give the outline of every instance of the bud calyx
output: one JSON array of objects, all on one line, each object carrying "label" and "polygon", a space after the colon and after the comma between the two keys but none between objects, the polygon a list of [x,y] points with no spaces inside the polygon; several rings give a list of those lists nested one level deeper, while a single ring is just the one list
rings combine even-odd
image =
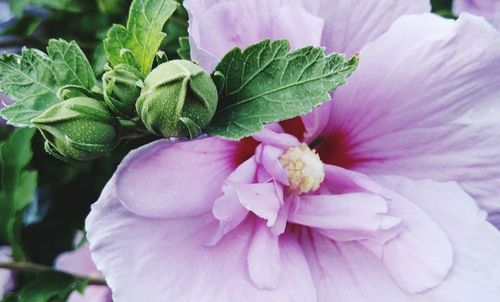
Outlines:
[{"label": "bud calyx", "polygon": [[141,89],[139,86],[142,80],[140,72],[135,68],[125,64],[120,64],[115,68],[108,71],[103,75],[103,89],[104,99],[111,111],[123,118],[130,118],[137,115],[135,107],[136,102],[140,94]]},{"label": "bud calyx", "polygon": [[213,118],[217,105],[218,97],[217,90],[209,74],[193,62],[184,60],[173,60],[158,66],[146,77],[141,94],[136,104],[136,111],[150,132],[166,137],[195,137]]},{"label": "bud calyx", "polygon": [[31,121],[41,132],[46,140],[45,145],[46,151],[58,158],[70,162],[84,162],[95,158],[114,149],[119,141],[119,123],[117,119],[111,115],[104,103],[89,97],[75,97],[54,105],[38,116]]}]

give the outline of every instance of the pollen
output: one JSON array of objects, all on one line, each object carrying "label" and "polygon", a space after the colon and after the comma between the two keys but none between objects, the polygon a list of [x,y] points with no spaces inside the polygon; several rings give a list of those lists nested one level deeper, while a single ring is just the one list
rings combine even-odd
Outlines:
[{"label": "pollen", "polygon": [[325,169],[324,165],[316,151],[310,149],[308,145],[304,143],[296,147],[293,147],[288,150],[281,156],[280,161],[281,166],[288,172],[288,178],[291,189],[300,194],[316,191],[324,180],[325,176]]}]

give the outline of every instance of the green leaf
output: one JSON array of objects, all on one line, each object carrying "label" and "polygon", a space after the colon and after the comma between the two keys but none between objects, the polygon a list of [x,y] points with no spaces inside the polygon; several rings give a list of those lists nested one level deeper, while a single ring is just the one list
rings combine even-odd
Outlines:
[{"label": "green leaf", "polygon": [[52,70],[50,58],[42,52],[35,49],[23,49],[21,55],[14,55],[6,54],[0,57],[0,91],[14,99],[16,103],[6,108],[1,111],[2,115],[14,126],[23,127],[30,125],[30,120],[42,112],[42,111],[60,101],[57,97],[57,83]]},{"label": "green leaf", "polygon": [[104,42],[106,52],[110,63],[114,66],[125,63],[138,68],[146,76],[151,70],[154,58],[161,45],[162,41],[166,35],[162,30],[165,23],[176,10],[178,3],[172,0],[134,0],[130,9],[129,17],[127,27],[115,24],[108,32],[107,37]]},{"label": "green leaf", "polygon": [[52,68],[56,79],[58,83],[65,83],[62,85],[76,85],[85,88],[90,91],[95,86],[97,81],[91,66],[85,55],[76,43],[75,41],[68,42],[64,40],[60,39],[58,40],[50,40],[47,49],[48,54],[52,61]]},{"label": "green leaf", "polygon": [[10,124],[19,127],[26,127],[31,126],[31,120],[53,105],[61,101],[57,95],[58,89],[67,85],[75,85],[80,86],[90,91],[96,83],[96,79],[88,60],[75,42],[67,42],[63,40],[51,40],[47,49],[49,55],[35,49],[23,49],[21,55],[13,54],[5,54],[0,57],[0,91],[14,99],[16,102],[0,111]]},{"label": "green leaf", "polygon": [[325,55],[325,50],[321,48],[309,47],[303,48],[293,52],[289,52],[289,43],[283,39],[272,43],[267,40],[251,46],[244,51],[236,47],[226,55],[215,69],[214,78],[219,90],[219,101],[217,111],[214,118],[205,130],[208,134],[236,140],[259,132],[265,124],[289,119],[309,112],[326,101],[330,100],[330,93],[345,82],[357,66],[358,60],[357,56],[347,60],[341,55],[337,54]]},{"label": "green leaf", "polygon": [[36,191],[37,185],[37,172],[27,170],[26,166],[29,164],[33,155],[31,148],[31,140],[35,132],[35,129],[17,129],[6,141],[0,144],[0,237],[11,245],[13,249],[13,256],[15,260],[24,260],[25,256],[22,248],[20,232],[22,227],[22,212],[32,199]]},{"label": "green leaf", "polygon": [[64,302],[71,293],[75,290],[83,290],[86,285],[87,281],[76,281],[72,276],[61,273],[51,272],[38,275],[38,278],[27,285],[22,289],[18,297],[18,302]]},{"label": "green leaf", "polygon": [[178,54],[180,58],[186,60],[190,60],[190,49],[189,38],[187,37],[180,37],[179,40],[180,47],[177,51]]}]

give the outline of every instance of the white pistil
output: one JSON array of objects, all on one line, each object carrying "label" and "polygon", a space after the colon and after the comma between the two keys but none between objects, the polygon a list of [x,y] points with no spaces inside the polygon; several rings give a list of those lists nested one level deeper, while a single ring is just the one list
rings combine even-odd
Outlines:
[{"label": "white pistil", "polygon": [[324,165],[316,151],[309,148],[308,145],[304,143],[296,147],[291,148],[281,156],[280,161],[282,166],[288,173],[288,179],[290,184],[290,188],[294,190],[299,194],[316,191],[319,188],[325,177],[325,169]]}]

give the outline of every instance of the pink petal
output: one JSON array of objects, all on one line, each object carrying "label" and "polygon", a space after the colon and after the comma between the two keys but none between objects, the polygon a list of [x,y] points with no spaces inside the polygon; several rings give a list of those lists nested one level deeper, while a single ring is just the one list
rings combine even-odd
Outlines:
[{"label": "pink petal", "polygon": [[215,201],[213,207],[212,212],[215,218],[220,221],[219,225],[219,229],[215,235],[206,243],[212,246],[218,243],[223,237],[226,234],[233,230],[241,224],[247,216],[248,211],[240,202],[237,192],[232,184],[234,183],[251,184],[255,182],[257,171],[257,164],[254,156],[240,165],[234,172],[232,172],[224,184],[222,188],[224,195]]},{"label": "pink petal", "polygon": [[415,129],[392,133],[378,137],[376,141],[367,142],[363,147],[362,154],[376,154],[378,160],[363,163],[356,168],[367,173],[394,174],[405,175],[412,178],[419,179],[429,178],[439,181],[447,181],[454,180],[460,182],[468,193],[473,196],[480,205],[492,214],[500,212],[500,198],[498,191],[500,184],[500,133],[496,125],[456,125],[419,129]]},{"label": "pink petal", "polygon": [[[0,269],[0,299],[3,298],[4,294],[14,288],[14,282],[12,272],[9,270]],[[7,246],[2,246],[4,247],[0,247],[0,262],[10,262],[12,261],[11,256],[11,252],[12,252],[11,248]]]},{"label": "pink petal", "polygon": [[276,191],[275,183],[267,183],[245,184],[233,183],[232,185],[237,194],[239,201],[247,210],[252,212],[263,219],[267,220],[267,225],[272,226],[276,221],[278,215],[278,211],[280,210],[282,203]]},{"label": "pink petal", "polygon": [[219,227],[216,233],[212,235],[206,243],[209,246],[214,246],[220,242],[224,237],[227,234],[235,229],[244,221],[247,216],[249,211],[244,207],[241,204],[236,193],[237,192],[231,192],[227,193],[215,201],[212,212],[214,216],[219,222]]},{"label": "pink petal", "polygon": [[112,302],[112,297],[111,299],[112,294],[110,289],[105,286],[88,286],[85,290],[84,294],[80,294],[80,293],[75,291],[71,293],[67,301],[68,302]]},{"label": "pink petal", "polygon": [[285,151],[282,149],[270,145],[266,145],[262,148],[261,161],[261,165],[265,168],[266,172],[270,174],[272,177],[274,179],[285,185],[289,185],[288,176],[288,172],[282,168],[279,160]]},{"label": "pink petal", "polygon": [[[385,185],[396,182],[391,188],[396,189],[407,198],[423,209],[447,234],[451,241],[454,251],[453,266],[447,277],[439,286],[419,294],[411,294],[402,290],[392,278],[379,259],[358,242],[335,242],[321,235],[303,232],[301,242],[312,271],[318,294],[318,301],[331,301],[332,296],[341,301],[353,302],[364,301],[382,301],[386,302],[413,301],[417,302],[442,301],[466,302],[471,301],[496,301],[500,293],[500,264],[497,260],[500,255],[500,234],[486,222],[472,200],[458,186],[451,184],[439,184],[431,182],[414,182],[409,180],[393,181],[383,179]],[[398,259],[403,263],[415,264],[409,255]],[[410,276],[413,271],[407,271]]]},{"label": "pink petal", "polygon": [[[255,182],[257,173],[257,163],[254,155],[247,160],[241,164],[228,176],[227,181],[241,183],[250,184]],[[227,184],[225,184],[221,190],[226,191]]]},{"label": "pink petal", "polygon": [[[55,267],[59,270],[73,274],[84,276],[89,276],[100,277],[101,273],[97,269],[91,257],[89,246],[90,245],[86,244],[74,251],[68,252],[59,255],[55,261]],[[76,291],[73,292],[68,299],[68,302],[111,302],[111,290],[105,286],[88,286],[82,295]]]},{"label": "pink petal", "polygon": [[104,274],[108,283],[113,290],[115,301],[158,301],[159,297],[166,301],[204,301],[217,302],[234,301],[305,302],[315,300],[315,290],[306,261],[295,238],[284,236],[280,238],[280,255],[283,270],[279,288],[275,290],[260,290],[250,281],[247,261],[248,249],[254,234],[253,220],[248,220],[214,247],[208,247],[204,244],[207,238],[216,231],[218,224],[211,214],[195,217],[172,220],[146,218],[135,215],[124,208],[115,194],[114,178],[105,188],[98,202],[94,204],[86,224],[93,257],[98,267]]},{"label": "pink petal", "polygon": [[275,17],[273,27],[273,39],[286,39],[290,42],[292,49],[296,49],[308,46],[319,46],[321,42],[324,23],[325,25],[325,20],[309,13],[300,5],[296,4],[289,4],[284,6],[280,9],[279,14]]},{"label": "pink petal", "polygon": [[349,56],[357,52],[364,46],[377,38],[389,29],[393,22],[401,16],[408,14],[418,14],[430,11],[429,1],[423,0],[366,0],[362,1],[342,0],[330,1],[332,0],[299,0],[311,13],[324,19],[326,23],[324,28],[323,37],[321,45],[326,47],[329,52],[336,52],[345,53]]},{"label": "pink petal", "polygon": [[[498,122],[479,126],[472,123],[465,126],[454,121],[470,110],[487,106],[496,106],[500,97],[500,72],[500,35],[483,20],[469,15],[463,15],[457,22],[430,15],[406,16],[399,19],[390,30],[362,50],[360,64],[355,74],[349,79],[349,83],[336,91],[329,133],[324,136],[324,146],[319,146],[318,150],[324,161],[358,170],[367,174],[397,174],[421,179],[430,178],[442,181],[457,180],[486,208],[498,207],[500,195],[496,193],[499,184],[498,163],[500,156],[496,153],[499,137],[494,134]],[[470,49],[465,53],[456,49]]]},{"label": "pink petal", "polygon": [[465,12],[485,17],[490,23],[500,30],[500,3],[496,0],[454,0],[453,3],[453,12],[458,15],[459,13]]},{"label": "pink petal", "polygon": [[[286,200],[278,212],[278,215],[275,223],[271,228],[272,233],[275,235],[280,235],[284,233],[285,232],[288,220],[290,208],[291,208],[292,200]],[[283,199],[283,196],[279,197]]]},{"label": "pink petal", "polygon": [[[453,263],[453,248],[447,235],[436,221],[432,220],[425,212],[403,197],[395,195],[389,204],[391,214],[402,219],[401,226],[402,229],[398,236],[385,244],[379,252],[383,263],[389,271],[391,275],[401,288],[412,293],[420,293],[440,285],[448,274]],[[440,202],[439,198],[435,202]]]},{"label": "pink petal", "polygon": [[[398,20],[388,32],[362,50],[360,63],[357,70],[349,80],[349,84],[337,90],[332,122],[335,129],[347,132],[351,138],[355,138],[351,143],[356,144],[375,139],[379,136],[395,131],[436,126],[451,122],[470,109],[495,98],[500,92],[494,88],[500,76],[495,72],[500,65],[500,35],[483,21],[471,16],[464,16],[457,21],[447,20],[431,14],[419,16],[406,16]],[[476,46],[466,53],[455,51],[465,47],[471,43]]]},{"label": "pink petal", "polygon": [[[367,0],[363,1],[339,0],[334,1],[328,0],[311,1],[307,0],[300,0],[306,8],[314,14],[323,18],[326,22],[323,33],[321,45],[326,47],[328,52],[336,52],[345,53],[348,57],[359,51],[366,45],[377,38],[388,30],[395,20],[404,15],[422,13],[430,11],[429,1],[421,0]],[[310,113],[302,117],[306,130],[304,141],[310,143],[314,141],[327,125],[330,117],[331,106],[330,101]]]},{"label": "pink petal", "polygon": [[325,165],[325,180],[323,184],[323,187],[333,194],[337,194],[357,192],[369,192],[377,195],[389,197],[390,191],[372,180],[368,176],[358,172],[345,169],[337,166],[329,165]]},{"label": "pink petal", "polygon": [[485,213],[479,209],[473,199],[465,193],[461,187],[454,183],[439,183],[432,181],[414,181],[398,177],[383,177],[378,179],[384,184],[394,189],[425,211],[435,222],[439,223],[451,241],[454,251],[454,257],[453,266],[447,279],[442,285],[429,292],[430,297],[456,297],[458,301],[495,301],[500,295],[500,264],[497,260],[500,255],[500,232],[491,225],[485,221]]},{"label": "pink petal", "polygon": [[401,221],[396,217],[391,217],[386,215],[389,209],[386,200],[376,194],[364,193],[353,193],[334,195],[313,195],[300,197],[300,202],[297,206],[296,210],[291,212],[289,216],[289,221],[295,223],[321,229],[344,231],[349,233],[364,232],[375,232],[385,230],[396,225]]},{"label": "pink petal", "polygon": [[499,229],[500,229],[500,213],[496,213],[492,215],[489,215],[487,220]]},{"label": "pink petal", "polygon": [[[235,47],[243,48],[266,39],[288,39],[293,47],[297,48],[309,45],[319,45],[321,37],[324,21],[308,12],[290,1],[280,1],[257,0],[253,1],[239,0],[214,1],[198,0],[186,0],[183,5],[188,9],[190,22],[189,31],[192,48],[191,57],[199,62],[205,68],[210,71],[216,66],[215,58],[220,60],[229,50]],[[293,27],[300,27],[299,31],[289,30]]]},{"label": "pink petal", "polygon": [[72,274],[85,275],[93,275],[97,274],[100,275],[91,257],[89,246],[87,243],[77,250],[63,253],[56,258],[54,266],[58,269]]},{"label": "pink petal", "polygon": [[214,55],[205,50],[197,45],[193,37],[194,36],[189,36],[190,52],[191,60],[195,62],[207,71],[209,72],[215,70],[215,69],[219,62],[219,59]]},{"label": "pink petal", "polygon": [[[280,148],[285,149],[299,145],[300,143],[297,138],[289,134],[285,133],[281,133],[277,130],[282,128],[274,129],[269,128],[271,127],[265,127],[263,130],[253,136],[254,139],[260,142]],[[270,124],[274,126],[272,127],[277,127],[277,124]]]},{"label": "pink petal", "polygon": [[249,249],[248,258],[248,266],[250,278],[257,287],[261,289],[269,289],[274,290],[279,288],[282,270],[279,241],[279,236],[274,235],[264,222],[258,221],[256,224],[253,238]]},{"label": "pink petal", "polygon": [[216,138],[205,138],[187,142],[171,142],[164,139],[150,144],[130,153],[122,163],[116,173],[117,193],[124,206],[135,214],[148,217],[173,217],[194,216],[211,211],[213,202],[222,195],[221,189],[223,182],[236,166],[235,158],[237,143],[226,141]]},{"label": "pink petal", "polygon": [[[260,166],[257,171],[257,182],[260,183],[272,182],[273,180],[273,178],[267,171],[264,167]],[[259,150],[259,149],[260,148],[256,149]]]},{"label": "pink petal", "polygon": [[[387,213],[378,224],[368,224],[379,228],[374,230],[390,230],[387,232],[369,233],[365,235],[368,242],[360,242],[379,257],[387,268],[394,279],[402,288],[409,292],[416,293],[424,291],[439,285],[446,276],[452,264],[453,250],[447,237],[439,225],[424,212],[401,195],[383,187],[367,177],[355,172],[350,172],[337,167],[327,166],[326,175],[328,182],[333,186],[344,187],[344,190],[353,191],[361,189],[384,197],[388,209],[384,212],[379,208],[378,212]],[[361,226],[369,218],[371,213],[367,211],[364,219],[353,220],[346,224],[346,231],[355,231],[356,222]],[[369,199],[365,197],[364,199],[345,199],[353,207],[348,209],[355,213],[361,210],[354,211],[354,206]],[[321,231],[327,236],[339,240],[346,236],[342,234]],[[399,231],[391,230],[396,224],[399,224]],[[357,217],[351,213],[350,217]]]},{"label": "pink petal", "polygon": [[316,232],[304,232],[300,240],[311,270],[318,297],[318,302],[330,302],[333,296],[337,301],[348,302],[383,301],[388,302],[415,301],[410,299],[415,297],[408,294],[398,287],[378,258],[360,244],[356,242],[336,242]]},{"label": "pink petal", "polygon": [[329,122],[330,118],[331,110],[331,104],[332,103],[328,102],[313,110],[313,111],[301,117],[305,130],[303,141],[306,143],[311,144],[317,138],[318,138],[323,131],[327,126]]}]

